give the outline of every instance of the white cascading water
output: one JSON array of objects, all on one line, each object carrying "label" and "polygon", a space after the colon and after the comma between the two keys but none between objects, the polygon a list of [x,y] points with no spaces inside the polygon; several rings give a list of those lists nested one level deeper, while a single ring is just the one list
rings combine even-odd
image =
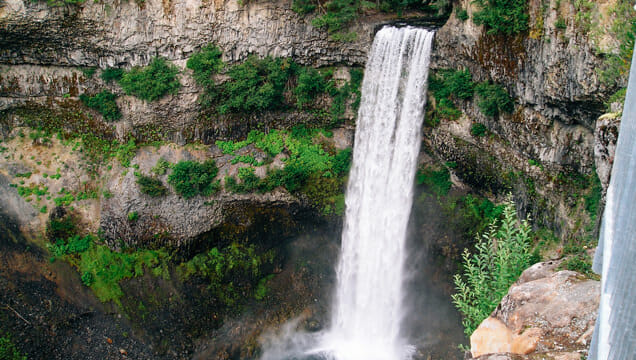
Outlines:
[{"label": "white cascading water", "polygon": [[424,116],[429,61],[434,33],[425,29],[385,27],[376,34],[366,67],[362,88],[362,98],[357,121],[353,159],[346,196],[346,215],[342,238],[341,256],[337,270],[338,281],[331,329],[325,336],[320,347],[337,360],[395,360],[409,358],[411,349],[400,337],[400,324],[404,316],[402,304],[403,292],[406,230],[412,203],[413,185],[421,139],[420,131]]}]

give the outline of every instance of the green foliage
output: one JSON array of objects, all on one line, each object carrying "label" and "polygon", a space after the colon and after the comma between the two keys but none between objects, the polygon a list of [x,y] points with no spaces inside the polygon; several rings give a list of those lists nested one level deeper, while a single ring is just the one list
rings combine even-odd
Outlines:
[{"label": "green foliage", "polygon": [[219,171],[214,160],[208,160],[202,163],[191,161],[182,161],[174,165],[172,173],[168,177],[168,183],[173,186],[176,192],[183,197],[187,199],[199,195],[208,196],[217,192],[220,187],[219,181],[213,181]]},{"label": "green foliage", "polygon": [[450,173],[447,168],[442,168],[439,170],[437,170],[427,167],[418,169],[416,176],[416,183],[419,185],[424,185],[428,187],[435,193],[439,196],[443,196],[447,195],[450,190],[452,183],[450,180]]},{"label": "green foliage", "polygon": [[331,36],[338,34],[342,36],[346,28],[358,15],[360,8],[360,1],[356,0],[331,0],[323,4],[325,13],[317,17],[312,20],[312,25],[318,28],[325,28]]},{"label": "green foliage", "polygon": [[91,96],[84,94],[80,95],[80,100],[88,107],[96,110],[103,116],[106,121],[115,121],[121,118],[121,114],[115,100],[116,100],[117,96],[107,90],[104,90],[99,93],[95,95]]},{"label": "green foliage", "polygon": [[292,10],[297,13],[302,15],[307,14],[313,12],[316,8],[316,4],[314,4],[312,0],[293,0],[292,3]]},{"label": "green foliage", "polygon": [[487,116],[497,116],[501,113],[512,113],[514,110],[514,102],[506,90],[501,86],[497,84],[491,84],[487,82],[482,82],[475,87],[476,91],[479,96],[478,106],[483,114]]},{"label": "green foliage", "polygon": [[49,246],[50,251],[55,258],[59,258],[67,255],[81,253],[89,249],[90,245],[95,241],[95,237],[89,234],[83,237],[79,235],[75,235],[70,237],[65,240],[59,239],[53,245]]},{"label": "green foliage", "polygon": [[447,69],[440,69],[431,75],[429,82],[428,88],[433,94],[438,101],[451,98],[464,100],[469,99],[473,96],[475,84],[472,81],[472,76],[468,69],[461,70]]},{"label": "green foliage", "polygon": [[474,123],[471,125],[470,134],[476,137],[480,137],[485,135],[487,131],[487,127],[484,125],[480,123]]},{"label": "green foliage", "polygon": [[125,73],[124,69],[118,68],[108,68],[103,70],[100,76],[102,80],[106,82],[115,81],[120,81]]},{"label": "green foliage", "polygon": [[457,120],[461,115],[461,111],[456,108],[454,101],[469,99],[473,96],[474,90],[474,85],[470,72],[466,69],[462,70],[444,69],[440,69],[430,75],[428,88],[437,102],[433,108],[429,106],[429,110],[426,116],[426,124],[431,127],[437,126],[441,120]]},{"label": "green foliage", "polygon": [[156,178],[150,177],[151,176],[139,175],[136,181],[139,186],[142,193],[149,195],[152,197],[159,197],[165,195],[167,192],[167,188],[163,185],[162,181]]},{"label": "green foliage", "polygon": [[308,104],[314,101],[317,95],[324,93],[328,84],[324,75],[314,68],[304,67],[299,70],[297,81],[297,85],[294,91],[298,108],[302,109]]},{"label": "green foliage", "polygon": [[177,77],[179,71],[177,67],[167,62],[164,58],[157,57],[152,60],[148,66],[142,68],[138,67],[134,67],[129,71],[124,73],[119,83],[124,90],[128,95],[133,95],[141,99],[149,101],[157,100],[169,93],[176,94],[181,85]]},{"label": "green foliage", "polygon": [[80,69],[85,77],[88,79],[92,78],[95,73],[97,69],[98,68],[92,67],[82,67]]},{"label": "green foliage", "polygon": [[0,336],[0,360],[27,360],[27,356],[23,356],[8,336]]},{"label": "green foliage", "polygon": [[611,111],[611,106],[612,104],[617,102],[623,104],[624,104],[625,99],[626,95],[626,88],[622,88],[617,91],[607,100],[605,104],[606,108],[606,111]]},{"label": "green foliage", "polygon": [[179,266],[179,274],[185,279],[195,276],[206,279],[209,283],[209,288],[215,297],[228,306],[234,305],[243,297],[244,292],[252,292],[254,284],[259,278],[263,272],[264,268],[273,264],[275,254],[273,250],[258,254],[254,245],[248,246],[236,243],[221,249],[214,247],[206,253],[197,255],[189,261]]},{"label": "green foliage", "polygon": [[47,224],[46,229],[46,233],[47,237],[50,241],[54,243],[58,241],[72,237],[77,231],[75,223],[70,215],[66,215],[58,219],[52,218]]},{"label": "green foliage", "polygon": [[114,153],[115,158],[119,161],[122,166],[126,168],[130,167],[130,163],[136,154],[137,147],[133,138],[131,137],[127,143],[118,145]]},{"label": "green foliage", "polygon": [[263,59],[259,59],[251,55],[245,62],[232,66],[227,73],[231,80],[224,83],[221,87],[222,99],[218,109],[220,114],[235,113],[248,113],[276,109],[284,102],[283,94],[287,80],[292,72],[292,63],[284,59],[267,57]]},{"label": "green foliage", "polygon": [[555,22],[555,28],[563,30],[567,29],[567,24],[564,18],[563,18],[559,16]]},{"label": "green foliage", "polygon": [[585,204],[585,208],[592,221],[596,220],[599,210],[599,206],[601,201],[602,195],[602,185],[595,171],[590,177],[591,182],[589,191],[584,197]]},{"label": "green foliage", "polygon": [[268,290],[267,286],[267,282],[271,280],[274,276],[274,274],[271,274],[259,280],[256,289],[254,296],[256,300],[262,301],[265,297],[267,294]]},{"label": "green foliage", "polygon": [[87,250],[74,257],[67,257],[68,261],[77,268],[85,285],[90,286],[98,298],[103,302],[114,301],[119,304],[119,298],[124,294],[119,284],[122,280],[144,275],[144,268],[150,269],[154,276],[169,277],[167,266],[169,255],[163,250],[138,250],[129,253],[112,251],[107,246],[92,244]]},{"label": "green foliage", "polygon": [[255,130],[250,132],[246,140],[239,142],[216,142],[224,152],[233,154],[235,150],[251,144],[273,156],[285,151],[288,155],[283,169],[271,169],[265,178],[261,179],[256,176],[253,168],[249,167],[239,169],[238,179],[229,176],[225,178],[225,188],[230,191],[240,193],[255,191],[266,192],[281,186],[292,192],[302,192],[311,200],[316,209],[325,215],[342,214],[344,207],[344,198],[343,193],[346,176],[349,170],[351,159],[351,149],[347,149],[336,152],[332,149],[328,149],[317,141],[325,135],[321,130],[311,129],[301,126],[296,126],[290,132],[273,130],[266,134]]},{"label": "green foliage", "polygon": [[209,44],[191,56],[188,60],[186,66],[193,71],[193,77],[199,86],[201,86],[204,90],[199,100],[202,105],[209,106],[215,102],[218,97],[217,88],[214,81],[213,76],[223,70],[224,64],[221,58],[222,54],[219,48],[212,44]]},{"label": "green foliage", "polygon": [[560,265],[560,269],[565,269],[578,272],[589,277],[594,277],[595,275],[592,269],[592,260],[589,255],[585,252],[581,252],[581,253],[571,256],[567,259]]},{"label": "green foliage", "polygon": [[267,153],[271,156],[275,156],[282,152],[285,146],[284,136],[287,134],[275,129],[266,134],[262,132],[258,131],[251,131],[248,135],[247,141]]},{"label": "green foliage", "polygon": [[503,212],[503,218],[498,226],[493,220],[487,233],[477,240],[475,247],[476,252],[472,254],[466,249],[463,254],[463,276],[456,274],[454,280],[457,292],[452,296],[453,302],[464,317],[463,322],[466,335],[470,336],[480,323],[494,310],[508,290],[509,287],[530,264],[531,255],[529,251],[531,230],[527,221],[518,221],[513,201],[509,201],[505,205]]},{"label": "green foliage", "polygon": [[461,8],[457,8],[456,12],[456,16],[459,20],[464,21],[468,20],[469,18],[469,16],[467,10]]},{"label": "green foliage", "polygon": [[473,13],[473,20],[476,24],[485,26],[487,30],[488,34],[502,34],[509,35],[521,33],[527,30],[529,17],[527,10],[527,0],[472,0],[480,9]]},{"label": "green foliage", "polygon": [[636,15],[633,9],[633,2],[626,0],[618,0],[612,11],[614,20],[611,26],[611,32],[614,33],[619,43],[619,47],[617,52],[608,54],[605,61],[604,68],[601,72],[601,81],[607,85],[611,86],[620,82],[621,79],[627,78],[631,64],[632,55],[636,33]]},{"label": "green foliage", "polygon": [[160,158],[155,165],[151,170],[154,174],[158,175],[162,175],[166,174],[167,170],[171,168],[172,164],[164,159]]},{"label": "green foliage", "polygon": [[47,5],[53,7],[61,7],[67,5],[77,5],[81,4],[85,2],[85,0],[46,0]]},{"label": "green foliage", "polygon": [[139,215],[137,211],[132,211],[134,212],[129,212],[127,215],[128,221],[132,222],[136,222],[139,218]]}]

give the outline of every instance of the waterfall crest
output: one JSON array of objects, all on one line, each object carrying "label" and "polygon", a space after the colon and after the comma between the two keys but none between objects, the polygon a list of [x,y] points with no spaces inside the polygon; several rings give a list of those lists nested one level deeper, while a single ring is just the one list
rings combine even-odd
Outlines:
[{"label": "waterfall crest", "polygon": [[404,315],[402,310],[406,230],[412,203],[413,185],[420,146],[421,128],[425,109],[427,79],[433,32],[424,29],[386,27],[376,34],[365,72],[362,88],[362,98],[356,129],[353,162],[346,194],[346,211],[341,253],[337,270],[338,280],[331,330],[324,336],[323,347],[338,360],[396,360],[408,357],[408,347],[400,338],[400,324]]}]

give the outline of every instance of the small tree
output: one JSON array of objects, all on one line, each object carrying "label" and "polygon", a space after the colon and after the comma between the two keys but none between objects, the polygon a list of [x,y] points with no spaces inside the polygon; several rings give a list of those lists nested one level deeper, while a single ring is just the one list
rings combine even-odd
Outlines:
[{"label": "small tree", "polygon": [[463,276],[459,274],[455,275],[454,280],[457,292],[452,296],[453,302],[464,317],[462,322],[466,333],[469,337],[482,321],[490,315],[495,309],[510,287],[527,267],[531,265],[530,240],[531,230],[527,220],[519,221],[515,209],[513,201],[509,200],[505,204],[501,221],[495,220],[491,223],[488,232],[479,239],[475,247],[476,253],[472,254],[466,249],[463,254]]}]

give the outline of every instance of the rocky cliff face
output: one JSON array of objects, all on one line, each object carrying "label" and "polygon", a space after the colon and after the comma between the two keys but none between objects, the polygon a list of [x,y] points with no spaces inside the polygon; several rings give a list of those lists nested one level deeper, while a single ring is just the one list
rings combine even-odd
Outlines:
[{"label": "rocky cliff face", "polygon": [[[576,191],[564,177],[587,177],[594,180],[595,156],[594,152],[596,119],[605,111],[603,104],[613,90],[600,82],[599,73],[604,59],[596,54],[597,47],[575,21],[575,8],[570,2],[551,1],[545,2],[529,1],[530,32],[512,36],[488,34],[470,20],[462,21],[453,14],[447,23],[437,32],[432,69],[469,69],[475,81],[491,81],[502,85],[515,101],[514,112],[493,117],[483,115],[477,106],[478,98],[461,102],[462,115],[458,121],[442,122],[438,127],[426,129],[424,136],[428,148],[446,161],[456,162],[458,176],[472,186],[488,193],[499,194],[512,191],[521,202],[522,211],[530,213],[537,222],[555,230],[563,236],[568,231],[579,231],[570,211],[577,203],[566,195]],[[474,123],[484,124],[487,130],[486,136],[476,136],[470,133]],[[457,5],[472,14],[475,6],[469,1],[461,1]],[[607,156],[596,165],[607,177]],[[568,18],[566,28],[555,26],[557,19]]]}]

